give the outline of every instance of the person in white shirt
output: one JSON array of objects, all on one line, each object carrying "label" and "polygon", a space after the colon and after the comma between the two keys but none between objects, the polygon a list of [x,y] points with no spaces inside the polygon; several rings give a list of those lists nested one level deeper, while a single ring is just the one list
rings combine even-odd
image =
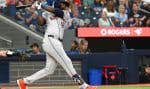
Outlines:
[{"label": "person in white shirt", "polygon": [[108,17],[114,17],[115,13],[116,13],[115,6],[115,2],[113,0],[109,0],[107,3],[106,7],[103,8],[103,13],[105,11]]},{"label": "person in white shirt", "polygon": [[101,27],[110,27],[111,26],[111,22],[110,21],[108,17],[107,19],[107,13],[104,11],[103,11],[100,18],[98,20],[98,26]]}]

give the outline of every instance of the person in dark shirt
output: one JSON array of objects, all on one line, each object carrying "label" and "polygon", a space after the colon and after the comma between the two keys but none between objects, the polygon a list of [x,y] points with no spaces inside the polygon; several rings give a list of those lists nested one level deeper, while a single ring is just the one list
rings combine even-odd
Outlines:
[{"label": "person in dark shirt", "polygon": [[146,65],[145,69],[144,67],[144,73],[143,71],[140,75],[140,82],[143,83],[150,83],[150,65]]},{"label": "person in dark shirt", "polygon": [[77,41],[76,40],[72,40],[71,42],[71,46],[70,51],[72,53],[79,53],[79,45]]},{"label": "person in dark shirt", "polygon": [[41,52],[40,53],[40,48],[38,44],[37,43],[33,43],[30,47],[32,50],[32,54],[40,54]]}]

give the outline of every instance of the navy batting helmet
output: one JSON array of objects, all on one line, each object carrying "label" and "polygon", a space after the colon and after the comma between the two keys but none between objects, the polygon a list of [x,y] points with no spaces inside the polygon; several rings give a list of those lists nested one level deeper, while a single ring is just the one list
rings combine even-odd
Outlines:
[{"label": "navy batting helmet", "polygon": [[57,8],[57,9],[54,10],[54,15],[57,17],[59,17],[63,19],[64,14],[63,10],[61,10]]}]

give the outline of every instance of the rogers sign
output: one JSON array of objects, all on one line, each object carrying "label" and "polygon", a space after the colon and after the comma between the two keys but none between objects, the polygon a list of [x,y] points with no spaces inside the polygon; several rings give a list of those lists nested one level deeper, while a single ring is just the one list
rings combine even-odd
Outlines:
[{"label": "rogers sign", "polygon": [[150,37],[150,28],[148,27],[111,27],[107,28],[93,27],[89,28],[83,27],[82,28],[78,28],[78,37]]},{"label": "rogers sign", "polygon": [[107,29],[103,28],[100,30],[100,34],[103,36],[110,36],[108,35],[113,36],[114,35],[115,36],[126,35],[130,35],[131,33],[129,29],[119,29],[111,28],[113,29],[109,28]]}]

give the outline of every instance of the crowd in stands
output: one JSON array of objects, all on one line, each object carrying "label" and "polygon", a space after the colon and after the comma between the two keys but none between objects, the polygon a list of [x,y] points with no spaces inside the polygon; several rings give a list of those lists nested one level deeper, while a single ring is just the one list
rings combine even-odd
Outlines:
[{"label": "crowd in stands", "polygon": [[[141,0],[64,0],[66,1],[70,4],[68,10],[69,12],[70,10],[70,16],[73,20],[72,25],[69,29],[76,29],[79,27],[126,27],[149,27],[150,25],[150,20],[149,13],[146,13],[140,10],[140,7],[148,8],[150,7],[143,4],[141,6]],[[7,4],[0,4],[0,9],[0,13],[4,13],[2,14],[7,15],[14,19],[20,24],[34,31],[37,31],[43,33],[45,32],[45,25],[43,26],[39,25],[37,21],[37,17],[41,15],[44,10],[41,8],[41,4],[44,3],[45,3],[56,8],[59,7],[59,2],[64,1],[62,0],[1,0],[1,2],[0,3],[4,2]],[[87,50],[83,50],[82,49],[83,53],[88,53],[91,51]],[[80,46],[80,44],[89,43],[84,40],[83,42],[78,43]],[[84,49],[84,47],[80,47],[79,45],[78,49],[78,50],[83,48]],[[77,44],[76,42],[73,42],[73,44]],[[73,48],[72,48],[71,50],[77,50]]]},{"label": "crowd in stands", "polygon": [[71,43],[71,47],[69,51],[69,53],[74,54],[89,54],[90,52],[89,46],[88,45],[88,41],[85,39],[80,39],[79,42],[75,40],[72,40]]},{"label": "crowd in stands", "polygon": [[[74,19],[73,24],[73,26],[69,28],[71,29],[75,29],[75,28],[80,26],[89,27],[99,27],[97,26],[104,27],[108,27],[113,26],[120,27],[143,27],[147,26],[148,27],[150,26],[150,22],[149,15],[146,14],[139,10],[141,0],[64,0],[67,1],[70,3],[70,17]],[[18,23],[22,24],[27,27],[28,27],[32,30],[37,31],[44,32],[44,27],[46,26],[42,26],[38,25],[37,21],[37,17],[42,14],[43,10],[41,8],[41,3],[45,2],[48,6],[49,5],[56,7],[60,7],[58,3],[63,0],[6,0],[6,7],[5,7],[1,5],[0,10],[2,12],[8,12],[7,14],[16,19]]]}]

